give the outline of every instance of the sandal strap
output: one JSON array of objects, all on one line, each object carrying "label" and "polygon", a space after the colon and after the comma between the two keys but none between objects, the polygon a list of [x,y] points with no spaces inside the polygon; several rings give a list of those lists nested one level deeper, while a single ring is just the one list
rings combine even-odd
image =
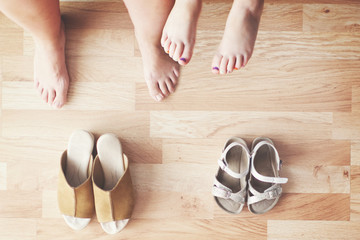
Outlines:
[{"label": "sandal strap", "polygon": [[[248,201],[247,199],[248,204],[252,204],[266,199],[267,200],[275,199],[279,197],[282,193],[282,189],[281,185],[277,184],[274,185],[265,190],[263,193],[261,193],[256,190],[251,186],[250,181],[249,182],[249,190]],[[250,192],[252,195],[254,196],[250,196]]]},{"label": "sandal strap", "polygon": [[248,161],[248,167],[250,163],[250,155],[247,150],[247,147],[240,143],[236,142],[233,142],[227,146],[224,150],[222,154],[220,159],[218,160],[218,164],[221,169],[234,178],[240,179],[244,177],[248,174],[249,170],[249,169],[241,173],[237,173],[231,170],[228,166],[227,159],[226,161],[226,156],[229,150],[234,147],[237,146],[243,147],[242,148],[247,151],[246,152]]},{"label": "sandal strap", "polygon": [[215,178],[214,185],[213,184],[212,194],[216,197],[222,198],[225,199],[230,199],[234,201],[235,202],[243,204],[245,203],[246,187],[246,186],[241,190],[239,192],[233,193],[232,190],[221,183]]},{"label": "sandal strap", "polygon": [[257,144],[256,145],[252,151],[252,157],[251,155],[252,162],[251,175],[252,175],[257,179],[263,182],[271,183],[276,184],[283,184],[287,183],[288,179],[289,178],[273,177],[264,176],[257,172],[257,171],[254,166],[254,161],[257,150],[264,145],[266,145],[271,146],[275,153],[275,157],[277,162],[277,171],[280,171],[281,166],[282,162],[280,159],[279,155],[275,147],[271,142],[267,141],[263,140],[265,141],[262,141]]}]

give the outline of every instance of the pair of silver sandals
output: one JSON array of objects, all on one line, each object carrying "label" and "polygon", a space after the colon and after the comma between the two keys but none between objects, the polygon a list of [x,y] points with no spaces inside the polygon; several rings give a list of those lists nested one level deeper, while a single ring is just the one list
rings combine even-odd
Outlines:
[{"label": "pair of silver sandals", "polygon": [[271,139],[262,137],[257,138],[253,141],[251,151],[249,150],[245,141],[240,138],[234,137],[229,139],[226,143],[220,159],[218,160],[219,168],[214,181],[212,192],[218,205],[227,212],[237,214],[241,212],[246,202],[249,210],[255,214],[262,214],[267,212],[273,208],[277,203],[282,193],[282,189],[281,185],[287,183],[288,179],[279,177],[279,173],[281,166],[281,161],[278,153]]}]

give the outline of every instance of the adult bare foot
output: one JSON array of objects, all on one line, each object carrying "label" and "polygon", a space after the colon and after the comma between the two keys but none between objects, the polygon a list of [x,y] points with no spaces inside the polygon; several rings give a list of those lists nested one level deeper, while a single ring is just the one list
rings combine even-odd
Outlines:
[{"label": "adult bare foot", "polygon": [[218,50],[213,59],[212,66],[212,72],[216,74],[220,73],[221,74],[231,73],[234,69],[237,70],[246,65],[252,54],[256,39],[260,20],[264,1],[262,0],[235,0],[228,16],[224,33],[222,40],[219,46]]},{"label": "adult bare foot", "polygon": [[61,108],[65,103],[67,99],[67,94],[69,83],[69,78],[65,62],[65,38],[64,25],[62,24],[59,36],[55,41],[47,41],[34,38],[35,42],[34,71],[34,83],[43,100],[50,105],[57,108]]},{"label": "adult bare foot", "polygon": [[154,98],[157,101],[161,101],[170,94],[174,92],[178,81],[179,73],[179,64],[173,61],[169,56],[165,54],[160,45],[157,41],[153,41],[149,40],[146,36],[143,37],[139,34],[137,34],[137,38],[139,43],[139,47],[142,55],[143,64],[144,68],[144,76],[149,90],[150,96]]},{"label": "adult bare foot", "polygon": [[197,24],[201,9],[201,0],[176,0],[175,4],[169,15],[165,25],[163,29],[161,40],[161,44],[165,52],[169,54],[172,59],[182,65],[186,65],[190,60],[192,56],[194,45],[195,45],[196,31]]}]

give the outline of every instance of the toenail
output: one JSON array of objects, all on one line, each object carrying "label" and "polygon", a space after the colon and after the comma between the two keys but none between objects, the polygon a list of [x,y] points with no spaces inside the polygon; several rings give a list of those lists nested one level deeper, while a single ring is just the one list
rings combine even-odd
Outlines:
[{"label": "toenail", "polygon": [[180,58],[180,60],[186,63],[186,58]]},{"label": "toenail", "polygon": [[235,67],[234,70],[239,70],[239,69]]},{"label": "toenail", "polygon": [[211,69],[216,70],[218,71],[220,69],[218,67],[214,67]]},{"label": "toenail", "polygon": [[161,101],[163,97],[161,94],[158,94],[156,97],[157,102],[158,101]]}]

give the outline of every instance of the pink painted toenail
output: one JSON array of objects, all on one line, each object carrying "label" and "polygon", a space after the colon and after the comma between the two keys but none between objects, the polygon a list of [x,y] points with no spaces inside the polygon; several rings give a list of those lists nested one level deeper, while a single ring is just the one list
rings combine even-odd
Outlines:
[{"label": "pink painted toenail", "polygon": [[186,58],[180,58],[181,61],[186,62]]},{"label": "pink painted toenail", "polygon": [[211,69],[219,71],[219,68],[218,67],[214,67]]}]

